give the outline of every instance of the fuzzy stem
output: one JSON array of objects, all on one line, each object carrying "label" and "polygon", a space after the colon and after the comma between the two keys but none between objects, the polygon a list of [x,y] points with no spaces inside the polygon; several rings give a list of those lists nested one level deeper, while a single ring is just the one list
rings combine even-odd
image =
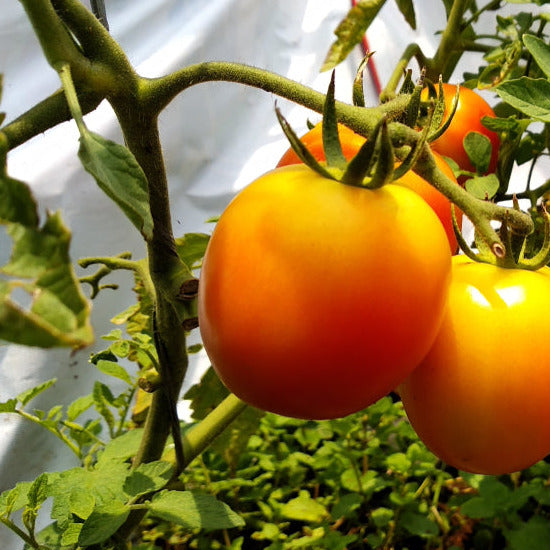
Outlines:
[{"label": "fuzzy stem", "polygon": [[426,63],[426,59],[419,45],[415,43],[411,43],[405,49],[393,72],[380,96],[380,101],[385,102],[394,97],[398,85],[403,76],[403,75],[409,64],[410,60],[415,57],[421,69]]},{"label": "fuzzy stem", "polygon": [[[202,83],[214,81],[222,81],[243,84],[275,94],[319,113],[323,112],[325,101],[325,94],[274,73],[247,65],[225,62],[206,62],[187,67],[166,76],[155,79],[142,79],[140,87],[140,97],[153,111],[160,112],[180,93],[192,86]],[[401,97],[377,107],[366,109],[336,101],[336,111],[338,120],[362,135],[368,135],[375,127],[382,116],[386,116],[389,120],[401,115],[409,98]]]},{"label": "fuzzy stem", "polygon": [[206,417],[186,434],[183,439],[185,459],[185,466],[203,452],[218,435],[222,433],[248,405],[231,393]]},{"label": "fuzzy stem", "polygon": [[446,82],[454,69],[456,60],[452,54],[456,52],[457,39],[461,36],[463,29],[463,16],[473,0],[454,0],[449,14],[446,27],[443,32],[438,48],[433,58],[426,63],[426,77],[436,82],[441,74]]}]

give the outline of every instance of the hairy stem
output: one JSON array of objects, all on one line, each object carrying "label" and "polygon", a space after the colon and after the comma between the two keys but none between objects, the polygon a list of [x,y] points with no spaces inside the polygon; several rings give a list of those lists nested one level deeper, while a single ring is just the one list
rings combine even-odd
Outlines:
[{"label": "hairy stem", "polygon": [[231,393],[204,419],[187,433],[183,439],[185,462],[185,467],[206,449],[214,439],[226,429],[233,421],[248,405]]},{"label": "hairy stem", "polygon": [[[206,62],[187,67],[166,76],[155,79],[142,79],[140,90],[140,97],[153,111],[160,112],[179,94],[190,87],[204,82],[221,81],[243,84],[275,94],[319,113],[323,113],[325,94],[287,78],[268,71],[247,65],[225,62]],[[397,98],[393,101],[370,109],[366,109],[341,102],[336,102],[337,119],[362,135],[368,135],[375,127],[381,117],[385,116],[390,120],[402,114],[408,98]]]},{"label": "hairy stem", "polygon": [[473,0],[454,0],[449,14],[446,27],[443,32],[438,48],[433,58],[427,61],[426,68],[426,76],[436,82],[441,74],[446,82],[454,69],[457,59],[452,54],[456,53],[456,44],[463,31],[463,20],[464,14]]}]

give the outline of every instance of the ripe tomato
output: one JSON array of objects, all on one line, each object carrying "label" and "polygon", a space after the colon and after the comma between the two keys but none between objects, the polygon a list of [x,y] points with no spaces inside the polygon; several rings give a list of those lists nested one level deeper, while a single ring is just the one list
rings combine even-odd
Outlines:
[{"label": "ripe tomato", "polygon": [[374,191],[346,185],[324,178],[302,164],[276,169],[264,175],[240,192],[223,212],[209,242],[201,272],[198,303],[199,324],[204,346],[222,382],[241,399],[258,408],[288,416],[311,419],[336,418],[360,410],[387,394],[405,378],[427,353],[436,335],[442,317],[450,274],[450,255],[445,234],[432,210],[413,191],[391,184]]},{"label": "ripe tomato", "polygon": [[[481,124],[481,120],[484,116],[495,117],[493,110],[483,98],[471,89],[464,87],[460,87],[458,105],[450,125],[440,137],[431,143],[432,149],[442,155],[453,159],[462,170],[475,172],[475,169],[471,163],[463,145],[463,141],[466,135],[471,132],[477,132],[489,138],[492,146],[491,160],[489,165],[488,174],[496,171],[500,141],[497,133],[491,131]],[[454,97],[456,92],[456,86],[451,84],[442,84],[445,98],[445,117],[450,114]]]},{"label": "ripe tomato", "polygon": [[447,309],[441,328],[433,347],[417,369],[400,385],[399,391],[412,426],[431,451],[450,465],[469,472],[498,475],[527,468],[550,453],[550,400],[547,395],[550,384],[550,360],[548,356],[548,313],[550,306],[550,268],[546,267],[536,272],[514,269],[506,269],[474,262],[463,256],[453,257],[453,269]]},{"label": "ripe tomato", "polygon": [[[452,254],[457,252],[458,246],[454,232],[452,220],[451,203],[446,197],[425,180],[410,170],[401,178],[393,183],[410,188],[422,197],[432,208],[442,223],[448,238]],[[338,130],[345,159],[349,160],[354,157],[365,142],[365,138],[357,134],[342,124],[338,124]],[[300,138],[315,158],[320,162],[326,160],[322,142],[322,126],[320,122],[311,130]],[[292,148],[289,148],[278,163],[278,167],[302,163]],[[439,168],[453,181],[457,181],[450,166],[440,155],[434,153],[435,160]],[[456,208],[457,223],[461,226],[462,212]]]}]

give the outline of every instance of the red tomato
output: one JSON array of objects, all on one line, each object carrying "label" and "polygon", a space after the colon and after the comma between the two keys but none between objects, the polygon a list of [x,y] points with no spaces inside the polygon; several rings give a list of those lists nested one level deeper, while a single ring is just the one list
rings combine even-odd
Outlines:
[{"label": "red tomato", "polygon": [[276,169],[259,178],[237,195],[221,216],[209,242],[201,272],[198,308],[200,329],[206,351],[223,383],[243,401],[262,409],[284,415],[311,419],[336,418],[358,411],[390,392],[413,370],[428,351],[439,328],[445,304],[450,271],[450,255],[445,234],[432,210],[414,192],[393,184],[374,191],[342,184],[323,177],[302,164]]},{"label": "red tomato", "polygon": [[445,317],[434,345],[428,355],[398,389],[412,426],[431,451],[448,464],[469,472],[498,475],[525,469],[550,453],[550,400],[547,395],[550,384],[550,360],[548,356],[548,312],[550,308],[550,267],[535,272],[518,269],[505,269],[472,261],[463,256],[453,257],[452,279]]},{"label": "red tomato", "polygon": [[[489,165],[488,174],[496,171],[500,141],[497,133],[491,131],[481,124],[481,120],[484,116],[495,117],[493,110],[483,98],[471,89],[464,87],[460,87],[458,105],[450,125],[440,137],[431,143],[432,149],[442,155],[453,159],[462,170],[476,172],[463,146],[463,141],[466,135],[471,132],[477,132],[489,138],[492,146],[491,160]],[[456,86],[451,84],[442,84],[445,98],[445,117],[450,114],[454,97],[456,93]]]},{"label": "red tomato", "polygon": [[[452,254],[457,252],[458,246],[454,232],[452,220],[451,203],[446,197],[425,180],[412,171],[408,171],[405,175],[394,183],[402,185],[411,189],[421,196],[432,208],[442,223],[448,238]],[[344,155],[347,160],[353,158],[365,142],[366,139],[340,123],[338,129]],[[301,141],[305,144],[314,157],[320,162],[326,160],[322,142],[322,126],[320,122],[310,131],[301,137]],[[301,160],[290,147],[278,163],[277,167],[295,164],[300,164]],[[439,167],[452,181],[457,181],[452,170],[446,161],[435,152],[434,156]],[[462,212],[456,208],[457,221],[460,227],[462,220]]]}]

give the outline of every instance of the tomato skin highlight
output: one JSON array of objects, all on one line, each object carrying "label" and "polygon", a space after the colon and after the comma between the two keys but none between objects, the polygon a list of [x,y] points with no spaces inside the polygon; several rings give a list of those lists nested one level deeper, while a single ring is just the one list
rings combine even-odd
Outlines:
[{"label": "tomato skin highlight", "polygon": [[398,390],[413,428],[432,452],[445,462],[459,469],[475,473],[498,475],[521,470],[529,467],[550,453],[550,400],[547,395],[550,384],[550,361],[547,354],[548,334],[547,312],[550,307],[550,268],[546,267],[536,272],[514,269],[506,269],[474,262],[462,256],[453,258],[453,270],[446,314],[433,347],[417,369],[400,385]]},{"label": "tomato skin highlight", "polygon": [[[449,127],[439,138],[430,143],[432,150],[455,161],[462,170],[475,172],[475,168],[471,163],[463,145],[463,140],[469,132],[477,132],[489,138],[492,146],[491,158],[487,173],[495,173],[497,166],[500,141],[498,134],[488,129],[481,123],[481,119],[486,116],[495,118],[495,114],[490,105],[479,95],[474,91],[460,85],[458,105]],[[452,105],[456,91],[456,85],[444,83],[443,88],[445,100],[445,118],[449,115],[452,109]]]},{"label": "tomato skin highlight", "polygon": [[[410,169],[403,177],[392,183],[410,188],[421,196],[430,206],[440,220],[446,232],[451,252],[455,254],[458,250],[458,245],[453,227],[451,206],[451,202],[440,192]],[[338,124],[338,131],[344,156],[349,161],[355,156],[365,142],[366,139],[342,124]],[[312,154],[317,161],[322,162],[326,160],[322,140],[322,123],[318,123],[300,139]],[[289,148],[280,160],[277,167],[300,164],[302,162],[292,148]],[[434,153],[435,160],[439,168],[453,181],[458,183],[450,166],[439,154]],[[457,222],[460,228],[462,221],[462,213],[457,207],[456,212]]]},{"label": "tomato skin highlight", "polygon": [[199,324],[204,346],[219,377],[232,392],[250,405],[286,416],[311,419],[337,418],[362,409],[390,392],[413,370],[430,348],[442,318],[450,273],[450,256],[447,241],[435,214],[414,192],[392,185],[373,191],[349,186],[321,177],[304,165],[275,169],[255,181],[235,197],[220,218],[208,246],[201,271],[198,302]]}]

